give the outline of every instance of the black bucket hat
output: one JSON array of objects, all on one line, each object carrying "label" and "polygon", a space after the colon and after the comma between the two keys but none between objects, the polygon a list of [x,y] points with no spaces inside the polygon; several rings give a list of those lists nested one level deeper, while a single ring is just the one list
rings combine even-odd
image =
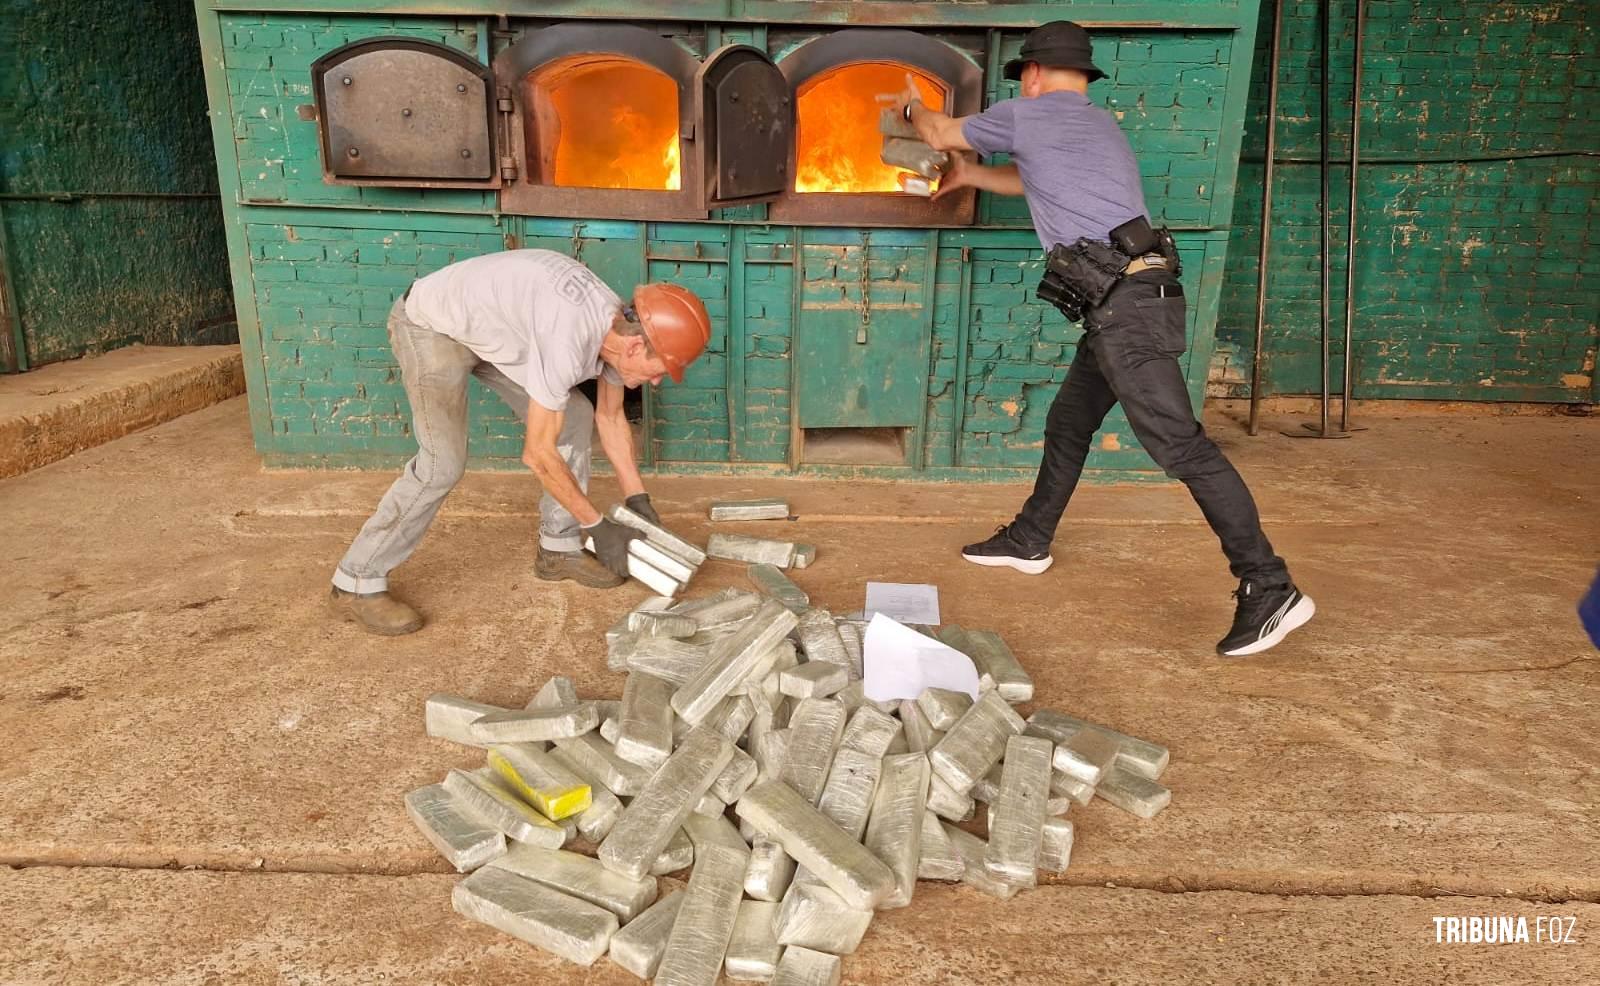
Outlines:
[{"label": "black bucket hat", "polygon": [[1003,77],[1014,82],[1020,80],[1024,64],[1035,61],[1043,67],[1073,69],[1085,72],[1091,82],[1106,77],[1105,73],[1093,64],[1091,42],[1087,31],[1078,24],[1068,21],[1054,21],[1031,30],[1024,40],[1019,56],[1005,63]]}]

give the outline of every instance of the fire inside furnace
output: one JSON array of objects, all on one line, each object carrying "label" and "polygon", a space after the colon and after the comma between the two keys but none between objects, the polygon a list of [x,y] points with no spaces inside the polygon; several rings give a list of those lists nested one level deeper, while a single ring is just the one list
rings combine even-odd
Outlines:
[{"label": "fire inside furnace", "polygon": [[927,107],[940,110],[944,109],[945,91],[934,78],[900,64],[857,63],[839,67],[812,80],[798,93],[797,114],[796,192],[874,192],[901,193],[900,175],[907,172],[881,161],[882,135],[879,131],[880,95],[902,91],[908,70],[913,77]]},{"label": "fire inside furnace", "polygon": [[559,186],[651,190],[681,189],[678,87],[669,76],[647,65],[621,58],[582,56],[555,63],[528,80],[528,105],[532,107],[527,145],[539,154],[539,172],[545,182]]}]

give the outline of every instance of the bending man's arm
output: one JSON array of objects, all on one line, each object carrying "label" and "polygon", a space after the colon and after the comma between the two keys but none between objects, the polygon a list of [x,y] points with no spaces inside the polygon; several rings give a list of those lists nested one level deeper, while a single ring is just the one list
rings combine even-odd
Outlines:
[{"label": "bending man's arm", "polygon": [[522,460],[536,475],[546,491],[573,515],[584,528],[600,522],[601,515],[582,490],[557,449],[557,441],[564,419],[564,412],[552,411],[530,399]]},{"label": "bending man's arm", "polygon": [[626,418],[624,407],[625,388],[608,382],[603,375],[598,379],[595,422],[601,446],[618,479],[623,500],[644,492],[642,480],[637,468],[632,430]]}]

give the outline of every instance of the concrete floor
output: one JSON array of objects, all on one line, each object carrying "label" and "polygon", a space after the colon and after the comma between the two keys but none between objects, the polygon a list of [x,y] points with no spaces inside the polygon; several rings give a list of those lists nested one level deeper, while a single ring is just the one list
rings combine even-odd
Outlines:
[{"label": "concrete floor", "polygon": [[[785,495],[801,520],[738,527],[816,542],[819,562],[794,576],[820,606],[857,610],[867,579],[937,582],[947,620],[1001,631],[1036,678],[1038,701],[1169,745],[1172,808],[1146,823],[1100,802],[1079,810],[1073,866],[1060,883],[1000,903],[962,888],[923,884],[911,909],[883,913],[845,969],[846,983],[1594,982],[1600,979],[1599,657],[1578,631],[1572,606],[1600,558],[1600,419],[1443,415],[1366,418],[1374,429],[1348,442],[1291,442],[1270,429],[1251,441],[1222,408],[1209,421],[1255,489],[1275,543],[1322,612],[1288,644],[1259,659],[1225,663],[1211,653],[1232,612],[1224,560],[1182,487],[1088,487],[1074,503],[1047,576],[1002,576],[954,561],[955,550],[1009,515],[1024,492],[1017,487],[676,479],[652,484],[669,525],[703,538],[706,498]],[[0,484],[7,562],[0,570],[0,864],[0,980],[11,983],[633,982],[604,960],[585,972],[455,917],[448,905],[451,877],[402,812],[402,794],[478,757],[422,733],[421,702],[436,689],[518,703],[552,673],[569,674],[586,696],[617,696],[622,680],[605,669],[601,634],[644,590],[592,593],[531,578],[535,483],[517,474],[470,474],[394,587],[428,613],[431,625],[414,637],[385,641],[324,619],[326,575],[391,477],[375,473],[264,473],[250,445],[243,400],[232,400]],[[1576,916],[1575,945],[1436,945],[1436,915]],[[695,590],[742,582],[741,567],[713,562]]]}]

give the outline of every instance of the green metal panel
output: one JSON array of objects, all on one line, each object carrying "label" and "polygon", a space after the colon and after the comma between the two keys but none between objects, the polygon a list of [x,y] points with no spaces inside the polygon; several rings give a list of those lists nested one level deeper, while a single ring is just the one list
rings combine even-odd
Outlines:
[{"label": "green metal panel", "polygon": [[[0,347],[0,369],[43,364],[141,341],[154,344],[221,343],[236,338],[228,292],[221,214],[212,169],[212,142],[204,122],[206,95],[199,66],[196,22],[185,6],[98,0],[69,4],[0,0],[0,165],[4,259],[6,345]],[[158,39],[136,58],[127,57],[129,38]]]},{"label": "green metal panel", "polygon": [[799,415],[801,428],[917,426],[920,422],[925,398],[928,338],[921,284],[932,277],[932,253],[926,248],[873,245],[873,231],[861,231],[857,245],[808,242],[801,255],[804,284],[795,353],[801,375]]}]

